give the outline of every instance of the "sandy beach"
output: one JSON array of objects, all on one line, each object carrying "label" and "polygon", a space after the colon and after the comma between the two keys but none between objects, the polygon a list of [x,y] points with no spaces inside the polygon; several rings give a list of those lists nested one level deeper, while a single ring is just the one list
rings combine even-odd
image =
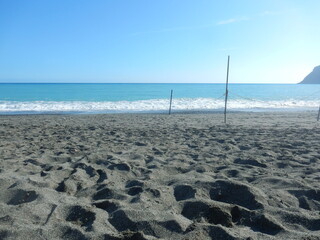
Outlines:
[{"label": "sandy beach", "polygon": [[140,239],[220,239],[224,240],[283,239],[320,240],[320,124],[316,120],[317,112],[301,112],[271,113],[233,113],[228,116],[228,125],[223,124],[223,114],[186,114],[160,115],[146,114],[88,115],[34,115],[0,116],[0,239],[96,239],[101,240]]}]

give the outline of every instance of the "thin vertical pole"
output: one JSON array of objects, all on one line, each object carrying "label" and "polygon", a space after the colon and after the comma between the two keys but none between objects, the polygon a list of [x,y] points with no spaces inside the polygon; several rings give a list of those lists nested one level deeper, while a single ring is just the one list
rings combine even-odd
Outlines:
[{"label": "thin vertical pole", "polygon": [[170,103],[169,112],[169,116],[171,114],[172,100],[173,94],[173,90],[171,90]]},{"label": "thin vertical pole", "polygon": [[227,108],[228,92],[228,84],[229,72],[229,68],[230,56],[228,56],[227,70],[226,85],[225,100],[224,118],[224,123],[226,123],[227,119]]},{"label": "thin vertical pole", "polygon": [[317,119],[318,122],[320,118],[320,105],[319,107]]}]

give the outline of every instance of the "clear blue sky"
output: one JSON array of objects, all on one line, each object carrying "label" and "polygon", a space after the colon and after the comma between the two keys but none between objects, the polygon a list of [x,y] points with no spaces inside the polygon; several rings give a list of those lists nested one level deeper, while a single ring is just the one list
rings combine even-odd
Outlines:
[{"label": "clear blue sky", "polygon": [[225,82],[227,56],[231,54],[230,75],[230,82],[237,83],[296,83],[302,80],[316,65],[320,65],[320,0],[314,0],[130,0],[0,0],[0,82],[196,82]]}]

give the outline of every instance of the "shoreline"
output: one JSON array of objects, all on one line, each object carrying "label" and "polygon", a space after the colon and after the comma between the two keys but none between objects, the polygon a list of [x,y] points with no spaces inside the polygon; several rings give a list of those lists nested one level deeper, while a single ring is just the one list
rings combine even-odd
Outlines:
[{"label": "shoreline", "polygon": [[[77,115],[84,116],[89,115],[87,116],[94,115],[168,115],[169,110],[163,111],[164,110],[158,111],[133,111],[129,112],[125,111],[107,112],[100,111],[102,112],[93,111],[95,112],[81,111],[71,111],[51,112],[53,111],[47,112],[40,112],[42,111],[36,112],[37,111],[29,112],[0,112],[0,116],[29,116],[33,115],[38,116],[44,116],[48,115],[49,116],[53,115],[60,116],[67,115],[65,116],[72,115],[70,116]],[[314,108],[280,108],[278,109],[272,108],[268,109],[248,109],[228,110],[226,114],[239,114],[254,113],[261,114],[265,113],[270,114],[287,113],[291,114],[292,113],[307,113],[314,112],[318,113],[318,109]],[[216,110],[171,110],[171,115],[177,115],[210,114],[224,114],[224,109],[218,109]]]}]

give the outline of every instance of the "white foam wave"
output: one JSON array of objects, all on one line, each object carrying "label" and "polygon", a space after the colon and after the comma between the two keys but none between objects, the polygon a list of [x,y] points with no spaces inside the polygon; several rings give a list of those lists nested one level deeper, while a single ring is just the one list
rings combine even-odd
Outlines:
[{"label": "white foam wave", "polygon": [[[0,113],[40,112],[122,112],[144,112],[167,111],[169,106],[169,101],[166,99],[155,99],[151,100],[128,101],[106,102],[69,101],[32,101],[28,102],[8,101],[0,101]],[[318,108],[319,101],[286,100],[276,101],[247,100],[239,99],[232,99],[228,101],[228,109],[233,110],[274,109],[309,109]],[[195,111],[218,110],[224,108],[224,99],[203,98],[191,99],[182,98],[173,100],[172,109],[180,111],[186,111],[190,110]]]}]

